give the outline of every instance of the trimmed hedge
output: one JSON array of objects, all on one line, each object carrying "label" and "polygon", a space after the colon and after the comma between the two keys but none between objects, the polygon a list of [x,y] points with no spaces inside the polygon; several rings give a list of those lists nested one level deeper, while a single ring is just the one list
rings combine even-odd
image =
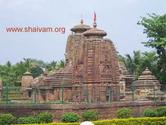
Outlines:
[{"label": "trimmed hedge", "polygon": [[[166,117],[145,117],[143,118],[136,118],[120,119],[105,120],[101,120],[93,122],[96,125],[166,125]],[[44,125],[80,125],[80,123],[51,123],[49,124],[41,124]],[[34,125],[32,124],[26,124],[29,125]],[[38,124],[33,124],[36,125]]]},{"label": "trimmed hedge", "polygon": [[147,117],[143,118],[135,118],[121,119],[105,120],[97,121],[93,123],[96,125],[166,125],[166,117],[152,117],[154,118],[150,117]]}]

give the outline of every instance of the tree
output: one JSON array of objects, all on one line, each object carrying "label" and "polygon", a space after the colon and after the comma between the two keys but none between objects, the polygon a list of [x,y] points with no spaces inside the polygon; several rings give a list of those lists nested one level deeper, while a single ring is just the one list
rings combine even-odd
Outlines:
[{"label": "tree", "polygon": [[24,60],[23,58],[25,66],[27,69],[27,71],[30,71],[32,64],[32,59],[28,58],[24,58]]},{"label": "tree", "polygon": [[0,79],[2,80],[3,84],[4,85],[8,84],[9,86],[14,85],[19,86],[20,84],[21,79],[23,74],[27,71],[31,72],[33,77],[37,77],[43,73],[43,69],[46,69],[48,71],[54,70],[58,70],[60,68],[64,67],[64,62],[65,61],[61,60],[57,62],[58,61],[53,61],[49,63],[46,63],[41,60],[39,60],[28,58],[24,58],[23,60],[15,64],[11,64],[11,62],[9,61],[4,65],[0,65]]},{"label": "tree", "polygon": [[31,72],[33,77],[34,77],[34,78],[39,76],[39,75],[43,73],[43,69],[41,69],[45,67],[45,63],[43,61],[29,58],[25,59],[27,58],[24,58],[24,66],[26,67],[27,71]]},{"label": "tree", "polygon": [[31,68],[31,71],[32,75],[34,78],[39,76],[39,75],[43,74],[43,69],[42,68],[38,66],[35,66]]},{"label": "tree", "polygon": [[62,68],[66,65],[65,64],[64,60],[60,60],[59,65],[60,68]]},{"label": "tree", "polygon": [[146,52],[142,53],[142,64],[141,65],[142,69],[145,69],[147,67],[152,71],[155,76],[157,76],[158,72],[157,64],[158,60],[158,58],[156,52],[152,51],[153,52]]},{"label": "tree", "polygon": [[123,57],[121,61],[125,64],[126,67],[130,74],[133,74],[135,77],[136,78],[140,75],[141,69],[140,71],[141,60],[142,62],[141,55],[140,51],[134,51],[133,54],[133,56],[132,56],[128,54],[124,56],[126,57]]},{"label": "tree", "polygon": [[135,79],[137,79],[141,74],[147,66],[156,76],[158,76],[157,63],[158,59],[156,53],[154,52],[146,52],[142,53],[139,51],[134,51],[133,54],[133,56],[128,54],[123,57],[124,56],[120,56],[120,59],[125,65],[130,74],[131,74],[135,76]]},{"label": "tree", "polygon": [[46,67],[45,68],[49,71],[55,70],[57,66],[57,62],[56,61],[52,61],[51,63],[46,64]]},{"label": "tree", "polygon": [[144,28],[144,32],[147,36],[148,40],[145,42],[142,43],[145,45],[145,46],[155,48],[157,52],[159,60],[158,61],[158,69],[159,71],[158,76],[161,82],[166,83],[166,51],[166,14],[162,15],[162,16],[154,14],[149,14],[148,17],[143,17],[138,23],[138,24],[143,26]]}]

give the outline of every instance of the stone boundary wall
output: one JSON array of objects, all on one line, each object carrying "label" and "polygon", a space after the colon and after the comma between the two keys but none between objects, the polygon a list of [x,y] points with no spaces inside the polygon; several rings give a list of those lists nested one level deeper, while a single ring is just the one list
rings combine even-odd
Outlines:
[{"label": "stone boundary wall", "polygon": [[136,102],[114,102],[110,104],[14,104],[0,105],[0,113],[11,113],[17,117],[22,116],[32,115],[36,114],[40,112],[49,112],[53,114],[54,116],[54,121],[59,121],[63,113],[68,112],[74,112],[80,114],[84,111],[87,110],[95,110],[99,112],[100,118],[101,119],[115,118],[116,116],[116,111],[121,108],[125,107],[130,108],[133,110],[133,116],[138,117],[136,116],[141,116],[145,108],[152,107],[154,108],[160,106],[165,106],[166,104],[166,102],[154,102],[146,101],[138,102],[134,101]]}]

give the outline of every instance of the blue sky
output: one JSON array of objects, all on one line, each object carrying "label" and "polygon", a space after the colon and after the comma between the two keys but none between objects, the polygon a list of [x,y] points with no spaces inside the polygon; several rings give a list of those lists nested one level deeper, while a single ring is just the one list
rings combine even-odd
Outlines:
[{"label": "blue sky", "polygon": [[[143,34],[143,27],[137,25],[137,22],[141,19],[139,18],[145,16],[149,13],[163,14],[166,13],[166,0],[0,0],[0,64],[5,64],[9,59],[12,63],[16,63],[24,58],[33,58],[43,60],[47,62],[54,60],[59,60],[64,58],[64,55],[67,37],[71,33],[70,29],[75,25],[80,23],[80,19],[82,16],[86,24],[92,25],[93,21],[93,12],[95,11],[97,15],[97,20],[98,28],[103,29],[109,34],[105,36],[113,41],[118,52],[123,55],[128,53],[131,54],[135,50],[148,51],[149,49],[143,46],[140,42],[146,41],[146,35]],[[62,26],[66,28],[66,34],[56,33],[6,33],[6,27],[10,27],[12,26],[22,27],[27,26],[49,26],[60,27]]]}]

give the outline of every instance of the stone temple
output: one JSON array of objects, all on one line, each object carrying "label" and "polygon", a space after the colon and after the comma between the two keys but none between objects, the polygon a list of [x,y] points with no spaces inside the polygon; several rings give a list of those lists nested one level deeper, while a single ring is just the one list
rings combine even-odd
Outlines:
[{"label": "stone temple", "polygon": [[46,75],[36,78],[32,83],[32,89],[37,87],[37,91],[32,91],[38,101],[55,101],[62,100],[63,96],[63,101],[68,102],[99,102],[115,101],[120,99],[120,74],[119,63],[117,53],[114,46],[112,40],[104,38],[107,34],[104,30],[98,29],[95,21],[92,27],[84,24],[82,19],[80,24],[75,26],[71,29],[72,33],[68,36],[65,54],[65,61],[66,63],[64,68],[57,71],[51,75],[44,74]]}]

